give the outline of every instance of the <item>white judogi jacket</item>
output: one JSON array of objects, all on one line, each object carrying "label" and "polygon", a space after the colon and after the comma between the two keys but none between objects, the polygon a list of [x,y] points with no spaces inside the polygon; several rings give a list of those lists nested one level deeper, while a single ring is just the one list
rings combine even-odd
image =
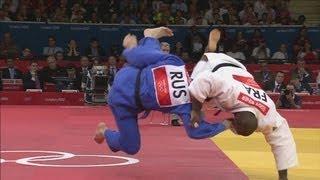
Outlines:
[{"label": "white judogi jacket", "polygon": [[[221,110],[233,113],[237,112],[246,111],[252,112],[258,118],[258,125],[257,132],[262,132],[265,136],[267,141],[271,146],[277,162],[278,169],[286,169],[297,164],[295,145],[292,135],[286,121],[277,111],[274,103],[270,97],[266,94],[254,80],[253,76],[246,70],[245,66],[233,58],[222,53],[206,53],[204,54],[207,58],[207,61],[201,60],[196,66],[191,76],[193,80],[188,88],[191,95],[199,101],[203,103],[208,98],[212,98],[211,102]],[[227,66],[219,68],[214,72],[211,71],[218,65],[224,63],[229,63],[238,66],[238,67]],[[288,146],[284,149],[279,150],[279,148],[283,148],[284,146]],[[289,155],[285,153],[292,151],[293,152]],[[275,136],[275,132],[280,133]],[[283,147],[279,147],[280,144]]]}]

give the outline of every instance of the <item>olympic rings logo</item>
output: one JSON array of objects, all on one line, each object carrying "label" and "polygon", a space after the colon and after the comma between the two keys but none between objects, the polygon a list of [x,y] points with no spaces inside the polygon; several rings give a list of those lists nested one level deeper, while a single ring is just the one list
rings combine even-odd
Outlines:
[{"label": "olympic rings logo", "polygon": [[[53,151],[31,150],[13,150],[11,151],[1,151],[1,154],[8,153],[36,153],[53,154],[51,155],[45,155],[28,157],[15,160],[7,160],[0,158],[0,164],[2,165],[6,163],[16,163],[21,165],[25,165],[43,167],[52,167],[73,168],[80,168],[101,167],[123,166],[139,163],[138,159],[120,156],[100,155],[82,155],[65,152]],[[72,158],[76,158],[77,157],[90,157],[107,158],[111,158],[116,159],[125,160],[125,162],[118,163],[102,164],[64,164],[48,163],[46,162],[64,160]]]}]

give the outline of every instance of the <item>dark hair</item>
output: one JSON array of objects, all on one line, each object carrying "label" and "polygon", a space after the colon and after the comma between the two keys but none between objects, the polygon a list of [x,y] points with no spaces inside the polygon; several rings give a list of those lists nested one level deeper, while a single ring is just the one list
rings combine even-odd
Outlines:
[{"label": "dark hair", "polygon": [[277,71],[276,74],[280,73],[285,74],[284,71]]},{"label": "dark hair", "polygon": [[234,113],[234,119],[232,122],[233,125],[235,129],[238,134],[244,136],[248,136],[252,134],[257,129],[258,125],[258,121],[255,115],[252,113],[248,111],[241,111],[243,112],[238,112]]},{"label": "dark hair", "polygon": [[33,65],[31,64],[36,63],[38,64],[38,61],[34,60],[31,60],[29,63],[29,65]]},{"label": "dark hair", "polygon": [[98,39],[94,37],[90,39],[90,42],[94,42],[94,41],[98,42]]},{"label": "dark hair", "polygon": [[71,39],[67,42],[70,43],[72,41],[78,42],[74,39]]},{"label": "dark hair", "polygon": [[53,39],[55,42],[56,40],[55,36],[52,36],[52,35],[47,38],[49,39]]}]

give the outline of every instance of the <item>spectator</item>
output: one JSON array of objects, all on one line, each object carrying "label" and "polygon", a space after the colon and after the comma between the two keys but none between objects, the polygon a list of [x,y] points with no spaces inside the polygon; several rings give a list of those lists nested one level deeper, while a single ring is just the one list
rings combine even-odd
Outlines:
[{"label": "spectator", "polygon": [[261,63],[260,61],[260,70],[259,72],[255,72],[254,74],[255,80],[257,80],[258,83],[263,87],[268,84],[269,84],[270,80],[271,82],[272,76],[273,76],[271,72],[268,68],[267,63],[266,61],[262,61]]},{"label": "spectator", "polygon": [[67,46],[65,53],[66,53],[66,56],[71,57],[79,57],[80,55],[80,51],[78,47],[77,42],[75,40],[71,39],[68,44],[68,48]]},{"label": "spectator", "polygon": [[291,20],[291,14],[288,7],[288,4],[282,4],[282,6],[281,6],[279,11],[278,12],[278,17],[281,19],[287,19],[288,21],[288,25]]},{"label": "spectator", "polygon": [[292,79],[291,79],[290,83],[294,86],[296,92],[301,93],[309,93],[311,95],[313,92],[313,90],[309,84],[305,82],[300,82],[300,81],[297,77]]},{"label": "spectator", "polygon": [[280,98],[277,100],[276,105],[277,108],[292,109],[300,109],[301,107],[301,98],[297,95],[295,94],[295,90],[293,86],[294,85],[288,84],[286,88],[281,94]]},{"label": "spectator", "polygon": [[81,85],[81,89],[83,90],[85,88],[87,81],[88,74],[91,69],[90,62],[88,58],[89,57],[83,56],[80,59],[80,68],[77,69],[77,82],[82,82],[80,83]]},{"label": "spectator", "polygon": [[183,12],[179,10],[176,12],[176,17],[175,15],[174,20],[175,24],[183,25],[187,23],[186,17],[185,19],[183,16]]},{"label": "spectator", "polygon": [[56,46],[56,38],[54,36],[50,36],[48,39],[48,46],[43,48],[43,55],[46,56],[50,56],[54,55],[58,52],[63,52],[63,49],[60,47]]},{"label": "spectator", "polygon": [[126,66],[126,58],[125,60],[124,56],[120,56],[119,55],[118,60],[117,68],[120,69],[125,66]]},{"label": "spectator", "polygon": [[19,4],[19,0],[2,0],[4,1],[0,1],[0,6],[7,6],[8,11],[12,12],[10,13],[15,13],[17,9]]},{"label": "spectator", "polygon": [[194,50],[194,46],[203,46],[199,44],[197,44],[199,43],[195,41],[195,37],[200,37],[200,42],[205,42],[203,35],[199,32],[198,31],[196,27],[197,26],[192,26],[191,25],[190,30],[187,35],[184,39],[184,47],[188,50],[189,56]]},{"label": "spectator", "polygon": [[188,11],[188,9],[186,3],[185,4],[184,0],[175,0],[175,1],[171,6],[171,11],[174,13],[178,12],[176,11],[181,11],[185,13],[189,12]]},{"label": "spectator", "polygon": [[136,23],[133,18],[131,18],[129,14],[125,14],[123,17],[123,18],[120,23],[121,24],[136,24]]},{"label": "spectator", "polygon": [[247,59],[246,58],[244,54],[244,53],[239,50],[240,49],[237,44],[235,44],[232,46],[232,50],[227,52],[227,55],[231,56],[231,57],[240,61],[243,62]]},{"label": "spectator", "polygon": [[117,0],[107,0],[105,1],[98,1],[98,8],[97,6],[98,17],[101,17],[104,23],[105,22],[109,22],[110,24],[111,19],[109,18],[115,15],[118,16],[117,13],[118,11],[119,13],[119,5],[121,2]]},{"label": "spectator", "polygon": [[248,49],[247,40],[244,38],[243,33],[244,32],[239,31],[236,33],[236,37],[234,41],[238,46],[240,49],[240,51],[244,52]]},{"label": "spectator", "polygon": [[142,24],[152,24],[152,22],[149,17],[147,13],[143,13],[141,17],[141,19],[139,23]]},{"label": "spectator", "polygon": [[96,23],[101,23],[100,19],[98,18],[100,17],[98,17],[96,12],[92,12],[90,17],[91,18],[86,21],[88,23],[93,23],[98,24]]},{"label": "spectator", "polygon": [[112,56],[111,55],[108,59],[108,70],[109,74],[108,72],[109,78],[109,86],[111,87],[113,83],[116,73],[118,72],[117,65],[116,57]]},{"label": "spectator", "polygon": [[3,10],[4,9],[0,8],[0,21],[11,21],[11,20],[8,15],[8,12]]},{"label": "spectator", "polygon": [[300,15],[298,18],[297,22],[296,23],[297,25],[301,25],[305,26],[306,17],[304,15]]},{"label": "spectator", "polygon": [[217,24],[215,23],[219,20],[221,20],[219,8],[213,8],[215,9],[211,9],[206,12],[204,18],[205,19],[207,20],[208,24]]},{"label": "spectator", "polygon": [[[238,19],[237,13],[234,7],[230,6],[228,9],[228,12],[222,16],[223,22],[228,25],[233,25],[237,24],[237,22],[239,22],[239,17]],[[238,23],[239,24],[241,23]]]},{"label": "spectator", "polygon": [[166,53],[169,54],[170,52],[170,44],[166,42],[161,42],[161,50]]},{"label": "spectator", "polygon": [[99,45],[99,41],[96,38],[92,38],[90,42],[90,48],[89,46],[86,50],[86,56],[91,57],[96,57],[105,56],[105,52],[104,52],[102,47]]},{"label": "spectator", "polygon": [[254,32],[253,36],[252,36],[250,44],[251,44],[251,48],[253,48],[253,49],[259,46],[261,41],[265,41],[265,38],[263,37],[260,29],[255,29]]},{"label": "spectator", "polygon": [[280,71],[277,72],[277,73],[274,81],[271,81],[265,85],[264,90],[269,93],[270,92],[280,93],[284,88],[285,90],[284,79],[284,72]]},{"label": "spectator", "polygon": [[35,9],[32,16],[32,21],[39,22],[45,22],[47,21],[47,17],[43,12],[42,13],[40,9]]},{"label": "spectator", "polygon": [[202,18],[202,16],[198,15],[195,15],[191,16],[191,18],[187,21],[187,25],[208,25],[208,24],[207,20]]},{"label": "spectator", "polygon": [[276,59],[285,60],[287,61],[288,60],[288,56],[287,49],[285,44],[281,44],[278,51],[273,54],[272,59]]},{"label": "spectator", "polygon": [[85,76],[90,69],[91,69],[90,64],[89,58],[85,56],[82,56],[80,59],[80,68],[78,70],[78,74],[82,75],[84,74]]},{"label": "spectator", "polygon": [[261,42],[260,40],[259,46],[253,49],[252,56],[253,57],[259,60],[260,59],[269,59],[270,57],[270,50],[267,46],[265,41],[263,39]]},{"label": "spectator", "polygon": [[55,82],[54,77],[67,77],[67,73],[65,69],[57,65],[57,62],[54,56],[48,56],[47,59],[47,66],[43,68],[43,70],[41,72],[41,77],[43,78],[43,82],[46,83],[56,83],[56,80]]},{"label": "spectator", "polygon": [[110,48],[106,48],[108,49],[106,50],[110,52],[107,54],[117,57],[121,55],[122,48],[123,47],[118,44],[112,44]]},{"label": "spectator", "polygon": [[308,28],[304,27],[300,30],[299,35],[296,39],[295,38],[293,49],[294,57],[297,57],[298,53],[303,49],[306,43],[310,42],[310,40],[307,35],[307,29]]},{"label": "spectator", "polygon": [[263,13],[266,12],[267,8],[267,5],[266,0],[256,0],[256,2],[254,4],[254,11],[257,15],[258,13],[258,18],[260,19]]},{"label": "spectator", "polygon": [[22,73],[19,69],[15,68],[15,61],[12,59],[7,59],[6,62],[7,68],[4,68],[2,71],[2,78],[5,79],[21,79],[22,77]]},{"label": "spectator", "polygon": [[244,10],[239,13],[239,16],[242,24],[245,25],[256,25],[258,21],[257,20],[256,16],[253,10],[253,7],[249,5],[247,5]]},{"label": "spectator", "polygon": [[163,3],[163,1],[161,0],[154,0],[152,3],[152,7],[153,11],[159,11],[161,7],[161,6]]},{"label": "spectator", "polygon": [[[276,17],[276,13],[274,9],[272,7],[270,3],[270,1],[268,1],[266,7],[265,11],[263,13],[262,11],[262,16],[265,12],[267,15],[268,23],[269,21],[271,25],[272,23],[275,19]],[[259,19],[263,17],[259,16]]]},{"label": "spectator", "polygon": [[57,52],[55,55],[56,60],[58,64],[63,63],[64,63],[65,59],[64,60],[64,56],[62,52]]},{"label": "spectator", "polygon": [[259,20],[259,24],[262,25],[268,25],[272,24],[272,20],[268,15],[268,13],[263,13],[261,19]]},{"label": "spectator", "polygon": [[73,64],[68,64],[70,65],[67,65],[66,69],[68,81],[64,82],[63,87],[62,85],[62,89],[67,90],[75,90],[80,89],[81,80],[80,82],[79,79],[81,78],[77,77],[76,68]]},{"label": "spectator", "polygon": [[160,7],[159,11],[156,12],[153,17],[153,20],[155,24],[160,26],[161,25],[175,24],[174,23],[174,17],[172,17],[171,12],[169,8],[169,5],[167,4],[162,3],[160,6]]},{"label": "spectator", "polygon": [[68,9],[66,4],[65,4],[66,2],[61,1],[60,6],[57,8],[56,9],[53,15],[52,21],[55,22],[69,22],[69,18],[70,19],[67,14],[69,13],[67,12],[69,8]]},{"label": "spectator", "polygon": [[71,14],[70,22],[74,22],[79,23],[84,22],[84,14],[86,11],[79,3],[75,3],[72,8],[72,16]]},{"label": "spectator", "polygon": [[16,21],[30,21],[32,19],[30,15],[27,10],[27,6],[23,5],[20,5],[18,9],[18,11],[15,18]]},{"label": "spectator", "polygon": [[[220,39],[217,45],[217,52],[222,52],[224,53],[231,48],[232,40],[229,38],[224,29],[220,29]],[[239,50],[243,50],[239,47],[241,46],[237,46],[241,49]]]},{"label": "spectator", "polygon": [[297,62],[297,68],[294,69],[291,73],[291,79],[296,78],[296,77],[302,82],[307,83],[311,83],[312,81],[312,74],[310,70],[305,67],[305,60],[301,59],[300,58]]},{"label": "spectator", "polygon": [[195,35],[197,36],[194,36],[192,40],[192,44],[190,45],[192,45],[191,49],[192,55],[193,58],[198,59],[201,57],[204,52],[205,46],[203,41],[199,35]]},{"label": "spectator", "polygon": [[28,89],[43,89],[43,81],[42,83],[43,77],[42,79],[39,72],[38,63],[35,61],[31,61],[30,63],[29,70],[28,72],[24,74],[23,79],[23,85],[25,90]]},{"label": "spectator", "polygon": [[220,5],[218,1],[213,1],[209,2],[210,4],[210,9],[209,9],[205,12],[204,17],[208,22],[212,22],[209,20],[213,19],[213,15],[217,13],[220,15]]},{"label": "spectator", "polygon": [[173,54],[177,55],[177,56],[181,57],[183,52],[183,46],[181,42],[177,42],[175,45]]},{"label": "spectator", "polygon": [[314,51],[313,50],[310,43],[306,42],[308,43],[305,43],[304,48],[299,52],[298,57],[299,58],[304,59],[308,64],[317,63],[318,63],[318,60],[317,53]]},{"label": "spectator", "polygon": [[18,48],[14,42],[13,40],[10,32],[6,32],[3,34],[3,38],[0,44],[0,56],[5,57],[18,57],[19,53]]},{"label": "spectator", "polygon": [[113,13],[111,16],[111,18],[106,21],[111,24],[116,24],[120,23],[118,16],[118,14],[117,13]]},{"label": "spectator", "polygon": [[214,13],[216,14],[213,14],[212,18],[207,21],[208,23],[208,24],[212,25],[217,24],[219,24],[220,20],[221,22],[222,20],[220,17],[219,13]]},{"label": "spectator", "polygon": [[29,60],[33,59],[33,55],[31,50],[28,48],[24,48],[23,50],[20,58],[23,60]]}]

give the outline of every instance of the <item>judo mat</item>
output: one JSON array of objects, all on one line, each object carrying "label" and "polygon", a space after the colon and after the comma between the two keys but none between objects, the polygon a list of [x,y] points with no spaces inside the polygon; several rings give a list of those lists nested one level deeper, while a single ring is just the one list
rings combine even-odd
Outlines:
[{"label": "judo mat", "polygon": [[[105,121],[110,128],[115,128],[115,123],[108,107],[66,106],[0,106],[1,128],[1,180],[61,180],[69,179],[86,180],[168,180],[194,180],[202,179],[207,180],[222,179],[231,180],[254,179],[276,179],[276,172],[272,155],[268,146],[261,135],[257,133],[248,138],[242,138],[227,131],[211,139],[199,140],[189,139],[182,127],[174,127],[166,125],[170,117],[161,113],[152,113],[149,118],[139,121],[142,139],[142,147],[139,153],[133,156],[122,153],[112,153],[105,144],[101,145],[95,144],[92,138],[98,122]],[[297,143],[300,162],[300,166],[292,170],[289,179],[319,179],[320,175],[320,110],[299,110],[295,111],[280,111],[287,118],[292,129]],[[213,116],[214,112],[208,109],[208,118],[215,121],[231,115],[222,113],[217,116]]]}]

